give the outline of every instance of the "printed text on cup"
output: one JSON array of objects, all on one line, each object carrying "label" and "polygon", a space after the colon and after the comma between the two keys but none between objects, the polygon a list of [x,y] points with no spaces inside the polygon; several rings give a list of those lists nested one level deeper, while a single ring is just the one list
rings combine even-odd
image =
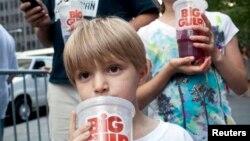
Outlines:
[{"label": "printed text on cup", "polygon": [[110,115],[106,113],[103,113],[99,116],[95,116],[87,119],[87,121],[91,123],[91,127],[90,130],[91,136],[89,140],[90,141],[101,141],[99,140],[106,141],[129,141],[129,137],[126,135],[122,133],[125,125],[123,119],[118,115],[110,114]]},{"label": "printed text on cup", "polygon": [[202,21],[200,10],[198,8],[194,8],[190,7],[189,8],[185,8],[181,9],[180,18],[178,22],[179,27],[182,27],[194,25],[199,25],[203,24],[203,19]]},{"label": "printed text on cup", "polygon": [[66,21],[67,25],[69,26],[73,24],[74,22],[82,19],[82,12],[78,10],[72,10],[74,11],[69,11],[69,17]]}]

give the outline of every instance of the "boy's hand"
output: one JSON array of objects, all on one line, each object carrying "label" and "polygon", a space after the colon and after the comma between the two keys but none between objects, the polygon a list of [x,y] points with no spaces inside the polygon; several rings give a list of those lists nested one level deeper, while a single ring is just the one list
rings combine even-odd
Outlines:
[{"label": "boy's hand", "polygon": [[90,122],[89,124],[88,122],[87,124],[83,126],[78,128],[77,130],[76,125],[76,119],[77,117],[76,112],[72,112],[70,119],[69,128],[69,141],[86,141],[88,140],[90,136],[90,132],[89,130],[91,126]]},{"label": "boy's hand", "polygon": [[25,14],[25,18],[29,24],[30,23],[33,27],[47,27],[51,24],[51,20],[48,14],[48,11],[46,7],[43,3],[43,2],[39,0],[40,1],[36,1],[38,2],[40,6],[34,7],[33,9],[27,10],[29,8],[30,4],[30,2],[26,2],[21,4],[20,7],[20,8]]},{"label": "boy's hand", "polygon": [[173,73],[173,74],[178,73],[183,73],[189,75],[200,73],[204,73],[205,72],[210,68],[211,64],[211,57],[205,57],[204,61],[201,64],[197,65],[193,65],[192,62],[194,61],[194,57],[192,56],[188,56],[190,57],[176,58],[172,59],[168,64],[168,65],[171,69]]}]

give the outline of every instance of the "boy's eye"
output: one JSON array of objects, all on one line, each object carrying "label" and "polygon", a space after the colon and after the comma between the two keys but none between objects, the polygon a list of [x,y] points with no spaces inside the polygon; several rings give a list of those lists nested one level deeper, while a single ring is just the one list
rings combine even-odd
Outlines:
[{"label": "boy's eye", "polygon": [[90,74],[87,72],[83,72],[79,74],[79,78],[81,79],[85,79],[89,78]]},{"label": "boy's eye", "polygon": [[112,73],[118,72],[120,69],[118,66],[113,66],[111,67],[110,67],[108,71]]}]

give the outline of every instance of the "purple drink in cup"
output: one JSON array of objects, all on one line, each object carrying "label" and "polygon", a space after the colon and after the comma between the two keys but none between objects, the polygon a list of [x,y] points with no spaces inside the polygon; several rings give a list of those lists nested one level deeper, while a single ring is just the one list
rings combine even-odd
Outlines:
[{"label": "purple drink in cup", "polygon": [[195,31],[191,29],[184,29],[182,30],[177,30],[177,41],[178,45],[179,57],[194,56],[196,61],[197,60],[202,59],[205,55],[204,51],[201,49],[193,47],[193,40],[192,42],[189,38],[189,36],[194,35],[199,35],[201,34],[197,31]]}]

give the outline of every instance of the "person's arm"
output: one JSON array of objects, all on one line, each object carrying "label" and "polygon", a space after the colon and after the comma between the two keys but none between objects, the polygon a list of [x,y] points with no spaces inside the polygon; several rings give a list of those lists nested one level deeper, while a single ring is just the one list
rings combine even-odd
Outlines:
[{"label": "person's arm", "polygon": [[49,32],[50,26],[46,27],[39,27],[41,28],[37,27],[35,28],[35,32],[38,38],[42,44],[46,47],[51,47],[52,45],[52,43]]},{"label": "person's arm", "polygon": [[236,94],[240,95],[244,93],[247,89],[247,75],[241,55],[239,50],[238,45],[237,37],[235,35],[230,42],[225,46],[225,53],[224,55],[222,54],[217,50],[212,60],[215,66],[221,74],[224,79],[229,86]]},{"label": "person's arm", "polygon": [[[236,35],[233,36],[228,43],[224,46],[225,50],[224,54],[219,51],[216,47],[214,47],[215,40],[212,31],[211,33],[210,31],[210,35],[209,39],[203,38],[200,43],[194,43],[193,45],[196,47],[204,49],[206,53],[212,57],[212,61],[214,65],[221,75],[225,81],[234,92],[239,95],[243,94],[247,89],[247,75],[241,55],[239,50],[238,43]],[[203,15],[203,18],[207,26],[211,30],[211,24],[205,15]],[[197,37],[193,37],[191,36],[190,40],[195,40],[199,38],[197,35]],[[203,44],[202,42],[209,42],[208,46]],[[229,30],[228,32],[234,32],[233,30]],[[226,22],[230,24],[230,21]],[[198,27],[193,27],[196,28]]]},{"label": "person's arm", "polygon": [[77,120],[76,122],[77,118],[77,114],[76,112],[72,112],[70,117],[69,126],[69,132],[68,130],[69,136],[69,141],[86,141],[90,139],[91,135],[90,131],[89,131],[91,127],[92,126],[90,122],[86,123],[86,124],[79,127],[76,126]]},{"label": "person's arm", "polygon": [[[136,94],[136,98],[138,102],[138,105],[139,109],[143,109],[146,106],[160,94],[162,90],[166,85],[166,84],[173,74],[172,69],[168,67],[168,63],[158,74],[144,84],[139,87],[138,88]],[[148,70],[151,70],[151,65],[150,61],[147,62],[148,66]]]},{"label": "person's arm", "polygon": [[23,3],[20,5],[20,9],[25,13],[25,17],[26,21],[32,25],[35,29],[36,34],[38,38],[44,46],[49,47],[52,45],[51,37],[49,33],[49,30],[52,24],[52,22],[48,14],[48,10],[42,1],[38,1],[38,2],[40,6],[38,6],[32,9],[27,11],[28,7],[29,9],[30,3],[28,2]]},{"label": "person's arm", "polygon": [[137,32],[141,26],[142,27],[148,24],[159,17],[159,13],[155,12],[151,12],[153,13],[146,13],[139,15],[132,20],[130,22],[131,26],[132,25]]},{"label": "person's arm", "polygon": [[[159,95],[166,85],[172,76],[177,73],[184,73],[189,75],[206,72],[210,67],[211,63],[211,57],[206,57],[204,61],[201,65],[197,66],[192,65],[190,64],[194,61],[194,57],[190,57],[180,58],[176,58],[172,59],[169,63],[167,63],[159,73],[147,82],[139,87],[137,90],[136,94],[139,108],[142,109],[146,106]],[[149,68],[150,66],[149,70],[151,69],[151,65],[150,62],[147,62]]]},{"label": "person's arm", "polygon": [[[9,36],[9,38],[6,38],[6,42],[9,50],[8,55],[8,69],[18,69],[18,64],[16,56],[16,44],[14,38],[8,33],[9,34],[5,36]],[[7,78],[7,83],[10,84],[15,76],[17,75],[15,74],[9,74]]]}]

